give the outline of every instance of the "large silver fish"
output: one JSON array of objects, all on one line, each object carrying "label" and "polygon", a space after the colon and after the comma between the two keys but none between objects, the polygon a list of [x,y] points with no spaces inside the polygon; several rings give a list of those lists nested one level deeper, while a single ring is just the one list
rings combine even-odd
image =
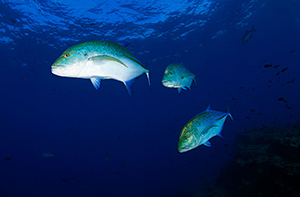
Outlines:
[{"label": "large silver fish", "polygon": [[246,31],[242,38],[242,43],[243,45],[247,43],[248,42],[250,38],[252,38],[253,31],[256,32],[257,32],[254,28],[254,26],[252,26],[252,29],[248,31],[247,29]]},{"label": "large silver fish", "polygon": [[178,92],[180,93],[182,89],[187,90],[185,89],[190,89],[190,87],[193,81],[195,81],[196,84],[195,77],[195,75],[189,70],[184,66],[181,64],[174,63],[170,65],[166,68],[166,69],[163,76],[162,82],[165,87],[172,88],[178,88]]},{"label": "large silver fish", "polygon": [[222,137],[221,135],[221,131],[225,120],[228,115],[233,119],[230,113],[228,112],[223,112],[212,110],[209,105],[208,108],[203,112],[197,115],[193,118],[186,124],[182,130],[179,138],[178,147],[178,151],[181,153],[188,151],[197,147],[203,144],[203,145],[207,146],[211,146],[210,142],[208,140],[217,135]]},{"label": "large silver fish", "polygon": [[138,77],[144,73],[147,75],[149,86],[150,86],[149,70],[145,67],[142,64],[139,60],[124,47],[116,42],[102,41],[91,41],[78,44],[69,48],[65,51],[62,54],[52,65],[52,73],[59,76],[66,77],[81,78],[86,79],[90,79],[94,87],[97,89],[100,87],[100,81],[104,79],[114,79],[123,82],[127,89],[130,95],[132,95],[132,86],[134,82]]}]

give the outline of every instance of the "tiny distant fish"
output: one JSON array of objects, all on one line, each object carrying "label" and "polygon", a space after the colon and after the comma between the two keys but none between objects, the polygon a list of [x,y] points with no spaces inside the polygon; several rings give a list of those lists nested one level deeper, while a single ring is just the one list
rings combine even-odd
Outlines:
[{"label": "tiny distant fish", "polygon": [[291,53],[293,53],[297,50],[291,50]]},{"label": "tiny distant fish", "polygon": [[45,152],[41,154],[40,155],[40,156],[46,158],[50,157],[54,157],[54,154],[51,152]]},{"label": "tiny distant fish", "polygon": [[284,71],[288,70],[288,67],[285,68],[280,71],[282,72],[286,72]]},{"label": "tiny distant fish", "polygon": [[69,184],[71,184],[71,182],[66,179],[62,178],[61,180]]},{"label": "tiny distant fish", "polygon": [[64,51],[60,57],[52,64],[51,71],[55,75],[63,77],[70,77],[75,78],[90,79],[95,89],[99,89],[101,80],[112,79],[123,82],[127,89],[130,95],[132,95],[132,87],[135,80],[140,76],[145,73],[148,79],[148,83],[150,87],[149,69],[143,66],[139,60],[124,47],[127,43],[120,43],[105,41],[88,41],[73,46]]},{"label": "tiny distant fish", "polygon": [[279,101],[283,101],[286,100],[282,97],[279,97],[278,100]]},{"label": "tiny distant fish", "polygon": [[256,32],[257,32],[254,28],[254,26],[252,26],[252,29],[250,31],[246,30],[246,31],[242,38],[242,43],[243,45],[247,43],[248,42],[250,38],[252,38],[253,31]]},{"label": "tiny distant fish", "polygon": [[212,110],[209,105],[206,110],[192,118],[183,128],[180,135],[178,145],[178,151],[181,153],[191,150],[203,144],[204,145],[209,147],[212,145],[209,141],[211,138],[218,135],[218,136],[222,137],[221,132],[224,123],[227,116],[229,116],[233,119],[230,113],[231,112],[223,112]]},{"label": "tiny distant fish", "polygon": [[11,159],[11,157],[6,157],[4,158],[6,161],[10,161]]},{"label": "tiny distant fish", "polygon": [[276,75],[277,76],[281,73],[279,72],[277,72]]},{"label": "tiny distant fish", "polygon": [[127,166],[127,163],[125,163],[120,166],[123,167]]},{"label": "tiny distant fish", "polygon": [[266,62],[267,60],[268,59],[264,59],[263,62]]},{"label": "tiny distant fish", "polygon": [[273,68],[277,68],[281,65],[278,64],[274,66],[273,67]]},{"label": "tiny distant fish", "polygon": [[181,64],[174,63],[170,65],[166,68],[166,69],[163,76],[162,82],[165,87],[172,88],[177,88],[179,93],[180,93],[182,89],[187,90],[185,89],[190,89],[190,87],[193,81],[194,81],[196,85],[195,76],[190,70],[189,70],[184,66]]},{"label": "tiny distant fish", "polygon": [[251,112],[255,112],[255,110],[251,109],[250,110]]},{"label": "tiny distant fish", "polygon": [[264,68],[267,68],[272,67],[272,64],[266,64],[265,63]]},{"label": "tiny distant fish", "polygon": [[247,116],[245,117],[250,120],[251,118]]}]

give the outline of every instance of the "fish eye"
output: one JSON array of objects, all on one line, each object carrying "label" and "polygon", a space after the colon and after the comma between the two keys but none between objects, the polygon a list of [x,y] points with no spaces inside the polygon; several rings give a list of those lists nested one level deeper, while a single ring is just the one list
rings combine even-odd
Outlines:
[{"label": "fish eye", "polygon": [[65,57],[65,58],[70,56],[71,54],[72,53],[67,53],[64,55],[62,56]]},{"label": "fish eye", "polygon": [[184,140],[188,139],[188,136],[186,136],[182,139]]},{"label": "fish eye", "polygon": [[169,75],[172,75],[174,73],[170,72],[169,71]]}]

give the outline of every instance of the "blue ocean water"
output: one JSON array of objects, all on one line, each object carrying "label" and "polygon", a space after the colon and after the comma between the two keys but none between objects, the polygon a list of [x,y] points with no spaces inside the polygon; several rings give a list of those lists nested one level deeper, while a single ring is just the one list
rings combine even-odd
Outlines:
[{"label": "blue ocean water", "polygon": [[[300,88],[299,84],[300,4],[297,0],[243,0],[215,1],[211,0],[153,1],[97,1],[93,0],[79,1],[46,0],[10,1],[0,0],[0,55],[1,59],[0,76],[1,83],[0,112],[0,196],[10,197],[73,196],[191,196],[216,179],[225,163],[232,159],[233,145],[237,133],[243,132],[248,128],[266,126],[279,126],[297,123],[300,117],[298,99]],[[51,74],[51,65],[66,49],[76,44],[93,40],[125,41],[131,44],[126,48],[135,55],[141,62],[149,67],[152,87],[150,92],[146,76],[142,75],[134,84],[131,98],[123,84],[114,80],[103,80],[99,90],[95,90],[89,80],[59,77]],[[235,121],[226,120],[222,133],[224,139],[217,137],[210,139],[212,147],[201,146],[188,152],[180,154],[177,149],[179,134],[184,125],[193,117],[206,109],[210,103],[213,109],[226,112],[228,107]],[[164,87],[161,82],[165,68],[172,63],[182,63],[196,75],[197,87],[192,84],[191,91],[183,91],[179,94],[177,90]],[[251,30],[253,25],[256,30],[249,41],[242,46],[242,38],[246,30]],[[54,156],[44,157],[43,153],[53,153]]]}]

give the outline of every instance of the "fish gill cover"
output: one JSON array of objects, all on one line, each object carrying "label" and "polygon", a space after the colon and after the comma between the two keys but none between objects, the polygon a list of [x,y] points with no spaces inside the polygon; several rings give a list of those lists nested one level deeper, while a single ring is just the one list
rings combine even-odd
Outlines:
[{"label": "fish gill cover", "polygon": [[[271,128],[293,127],[300,119],[298,99],[299,85],[299,39],[300,27],[299,2],[295,0],[283,1],[234,0],[226,1],[199,0],[165,1],[87,1],[34,0],[24,1],[0,0],[0,55],[1,59],[0,74],[1,83],[0,112],[0,196],[12,197],[17,196],[165,196],[194,196],[219,176],[221,169],[232,160],[236,151],[234,144],[235,136],[252,128],[259,128],[254,134],[261,136]],[[142,65],[149,69],[151,81],[151,92],[149,88],[146,75],[142,75],[133,86],[133,97],[129,96],[122,83],[114,80],[105,80],[96,91],[88,80],[59,77],[51,74],[51,66],[65,50],[78,44],[94,40],[128,43],[126,47]],[[227,105],[236,122],[226,121],[222,131],[224,138],[214,137],[210,139],[212,147],[202,146],[182,154],[178,154],[177,145],[181,129],[194,115],[204,111],[210,103],[215,110],[226,112]],[[185,65],[196,77],[197,87],[192,84],[191,91],[178,92],[163,86],[162,79],[166,67],[174,63]],[[272,144],[272,150],[277,150],[291,133],[284,129],[276,129],[284,138]],[[283,167],[289,172],[292,162],[281,156]],[[244,191],[255,187],[259,192],[259,185],[242,184]],[[288,155],[293,153],[293,158],[298,158],[297,152],[288,153],[293,148],[284,148]],[[252,160],[253,156],[245,155],[243,161]],[[237,137],[237,141],[245,144],[249,141]],[[297,178],[297,173],[291,173],[289,179]],[[298,140],[297,135],[289,138]],[[221,187],[212,190],[218,192]]]}]

